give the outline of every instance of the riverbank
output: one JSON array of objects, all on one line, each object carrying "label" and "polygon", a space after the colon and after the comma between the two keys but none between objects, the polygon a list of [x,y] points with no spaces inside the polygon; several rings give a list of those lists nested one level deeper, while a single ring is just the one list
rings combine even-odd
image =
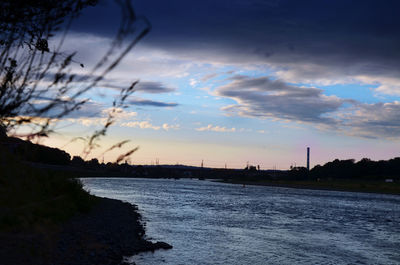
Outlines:
[{"label": "riverbank", "polygon": [[219,182],[227,183],[245,185],[252,185],[271,186],[292,188],[301,189],[323,190],[342,191],[354,192],[375,193],[387,194],[400,195],[400,183],[369,182],[345,181],[295,181],[281,180],[267,181],[263,180],[259,181],[229,180],[222,180]]},{"label": "riverbank", "polygon": [[0,232],[0,264],[5,265],[33,265],[40,264],[45,265],[49,264],[66,265],[82,265],[87,264],[108,265],[121,264],[124,256],[130,256],[145,251],[153,251],[160,248],[164,249],[173,248],[169,245],[161,242],[153,243],[144,239],[145,231],[136,206],[116,200],[96,197],[97,202],[88,213],[79,213],[60,225],[39,226],[27,231],[6,231]]}]

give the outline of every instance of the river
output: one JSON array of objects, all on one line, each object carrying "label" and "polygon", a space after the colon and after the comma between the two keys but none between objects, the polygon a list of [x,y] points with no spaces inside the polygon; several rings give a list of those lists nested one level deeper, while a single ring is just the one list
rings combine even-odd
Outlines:
[{"label": "river", "polygon": [[325,191],[261,186],[246,186],[188,179],[173,180],[169,179],[139,179],[89,178],[82,180],[84,187],[94,195],[122,200],[138,205],[141,214],[146,225],[146,236],[154,241],[164,241],[174,246],[172,250],[160,250],[153,253],[143,253],[126,259],[139,265],[164,264],[281,264],[385,264],[400,264],[400,196],[349,192]]}]

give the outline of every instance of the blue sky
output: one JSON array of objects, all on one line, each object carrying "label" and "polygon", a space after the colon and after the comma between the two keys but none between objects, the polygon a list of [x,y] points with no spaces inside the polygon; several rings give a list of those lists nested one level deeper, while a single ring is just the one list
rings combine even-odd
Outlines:
[{"label": "blue sky", "polygon": [[[202,159],[206,166],[243,168],[247,162],[266,168],[286,169],[293,165],[305,165],[305,151],[307,146],[311,147],[312,165],[322,164],[336,158],[356,158],[386,159],[398,156],[400,127],[400,19],[396,12],[400,6],[396,1],[299,1],[292,0],[200,1],[148,1],[132,1],[137,15],[146,17],[152,23],[152,30],[124,59],[120,65],[97,87],[86,96],[92,100],[84,110],[58,125],[62,130],[46,142],[51,145],[60,146],[76,135],[83,135],[101,124],[112,97],[118,94],[120,88],[129,85],[132,81],[140,80],[137,90],[128,101],[129,108],[122,110],[116,123],[103,143],[104,147],[122,139],[131,139],[131,146],[141,146],[132,156],[130,161],[135,164],[151,164],[157,159],[163,164],[180,164],[200,165]],[[114,37],[120,13],[113,1],[101,1],[98,6],[85,10],[80,18],[76,20],[64,45],[66,51],[77,51],[76,60],[83,62],[89,69]],[[71,154],[79,154],[81,149],[79,142],[64,146]],[[117,153],[110,153],[104,158],[111,162]],[[77,69],[83,75],[87,69]]]}]

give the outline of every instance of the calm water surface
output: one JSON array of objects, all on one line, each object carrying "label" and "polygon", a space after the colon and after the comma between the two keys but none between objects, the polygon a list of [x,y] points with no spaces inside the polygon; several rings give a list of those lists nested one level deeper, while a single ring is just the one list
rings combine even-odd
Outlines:
[{"label": "calm water surface", "polygon": [[128,259],[138,265],[149,264],[336,264],[400,264],[400,196],[344,192],[307,190],[273,187],[232,185],[207,181],[189,180],[145,179],[116,179],[95,178],[82,180],[86,188],[95,195],[123,200],[138,205],[146,225],[146,236],[154,241],[164,241],[173,245],[174,249],[141,254]]}]

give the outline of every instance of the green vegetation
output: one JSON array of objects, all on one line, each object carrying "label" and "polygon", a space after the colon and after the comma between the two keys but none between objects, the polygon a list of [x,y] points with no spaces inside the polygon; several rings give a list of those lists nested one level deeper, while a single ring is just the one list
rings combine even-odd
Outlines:
[{"label": "green vegetation", "polygon": [[309,171],[303,167],[292,168],[287,177],[288,178],[294,180],[302,180],[315,179],[313,180],[322,179],[330,179],[345,180],[347,179],[363,181],[383,181],[387,179],[391,179],[396,182],[400,181],[400,156],[392,159],[386,160],[374,161],[367,158],[364,158],[357,162],[353,159],[343,160],[336,159],[323,165],[317,165]]},{"label": "green vegetation", "polygon": [[34,168],[23,162],[9,152],[0,150],[0,230],[8,230],[29,228],[45,225],[52,225],[63,221],[77,213],[88,211],[97,200],[82,189],[82,186],[78,179],[73,179],[65,173]]},{"label": "green vegetation", "polygon": [[346,191],[361,192],[378,193],[393,194],[400,195],[400,183],[387,183],[380,181],[371,181],[349,180],[325,180],[321,181],[307,180],[255,180],[249,181],[237,179],[235,180],[224,180],[224,182],[236,184],[256,185],[273,186],[284,187],[297,188],[310,189],[329,190]]}]

